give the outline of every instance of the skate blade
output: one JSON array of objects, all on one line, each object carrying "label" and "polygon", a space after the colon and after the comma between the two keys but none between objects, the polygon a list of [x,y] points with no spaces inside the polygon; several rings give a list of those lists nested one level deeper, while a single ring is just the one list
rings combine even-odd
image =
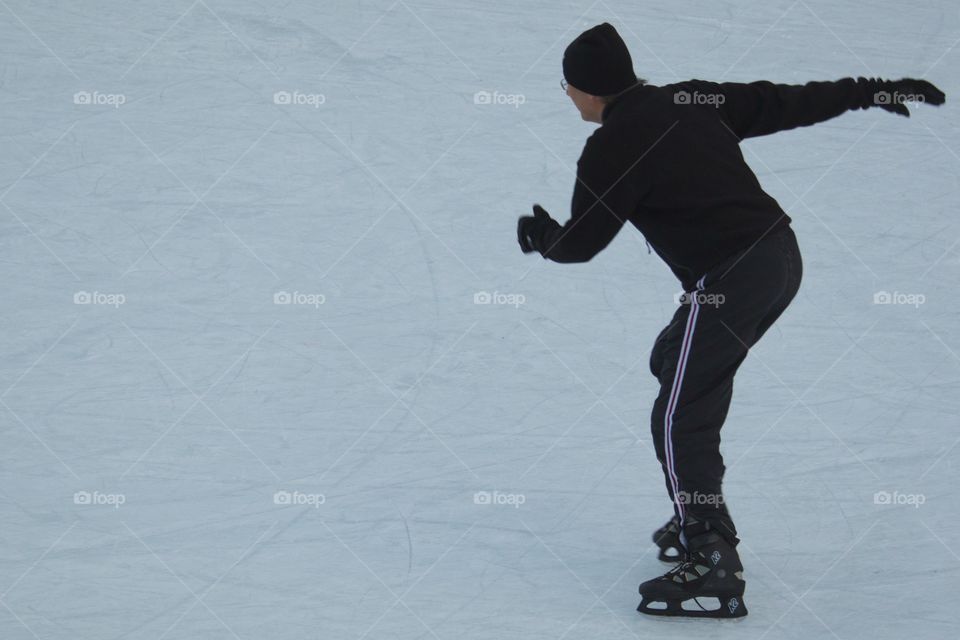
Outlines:
[{"label": "skate blade", "polygon": [[[638,612],[648,615],[668,617],[709,618],[716,619],[727,619],[734,620],[742,618],[747,615],[748,611],[741,597],[737,596],[732,596],[720,598],[707,596],[698,598],[689,598],[685,600],[657,600],[644,597],[637,608]],[[697,602],[707,599],[715,600],[719,605],[715,608],[701,608]],[[684,608],[685,603],[688,607],[692,606],[697,608]]]}]

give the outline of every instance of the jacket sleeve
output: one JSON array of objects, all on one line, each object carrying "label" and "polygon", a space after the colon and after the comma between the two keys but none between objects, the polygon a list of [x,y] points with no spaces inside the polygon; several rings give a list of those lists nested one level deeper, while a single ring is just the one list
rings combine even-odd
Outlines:
[{"label": "jacket sleeve", "polygon": [[576,183],[572,199],[570,219],[562,226],[555,224],[544,235],[540,248],[543,257],[562,263],[588,262],[610,243],[639,204],[639,190],[634,172],[640,156],[629,160],[623,149],[600,143],[596,133],[588,141],[578,162]]},{"label": "jacket sleeve", "polygon": [[719,110],[730,128],[740,139],[760,136],[826,121],[850,110],[865,109],[873,105],[877,85],[874,80],[845,78],[837,81],[827,82],[812,82],[802,85],[775,84],[767,81],[747,83],[724,83],[717,85],[724,98],[723,103],[718,105]]}]

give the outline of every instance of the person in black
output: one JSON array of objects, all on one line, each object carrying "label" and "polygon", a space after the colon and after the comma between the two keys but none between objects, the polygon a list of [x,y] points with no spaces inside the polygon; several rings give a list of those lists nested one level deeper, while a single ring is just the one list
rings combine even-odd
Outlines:
[{"label": "person in black", "polygon": [[[584,119],[601,125],[587,140],[579,161],[570,219],[562,226],[538,205],[518,222],[518,239],[522,250],[561,263],[587,262],[604,249],[627,222],[636,227],[679,279],[685,292],[672,320],[657,337],[650,356],[650,371],[660,382],[660,392],[653,405],[651,426],[654,444],[674,509],[674,518],[654,534],[663,559],[680,561],[667,575],[642,583],[640,611],[651,614],[732,617],[744,616],[742,567],[736,550],[738,535],[722,494],[724,464],[719,450],[720,434],[731,401],[734,375],[749,351],[787,307],[801,286],[802,261],[789,216],[763,188],[741,153],[740,140],[826,121],[846,112],[875,106],[909,117],[906,101],[943,105],[946,96],[928,81],[909,79],[894,81],[862,78],[789,85],[761,81],[744,84],[692,80],[656,87],[636,77],[628,49],[614,28],[606,22],[581,34],[564,52],[564,88]],[[699,596],[718,598],[719,608],[699,611],[683,609],[682,601]]]}]

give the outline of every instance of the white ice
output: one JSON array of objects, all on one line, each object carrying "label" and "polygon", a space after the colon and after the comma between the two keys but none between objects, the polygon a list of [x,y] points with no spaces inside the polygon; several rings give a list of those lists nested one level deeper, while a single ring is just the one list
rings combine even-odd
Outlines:
[{"label": "white ice", "polygon": [[[810,0],[692,2],[433,0],[83,2],[4,0],[0,2],[0,275],[4,284],[0,341],[0,639],[40,639],[691,638],[954,638],[960,631],[955,592],[960,573],[960,332],[960,197],[960,13],[952,0],[845,2]],[[661,573],[649,536],[672,512],[648,433],[656,382],[646,367],[652,339],[672,315],[677,282],[631,227],[589,265],[560,265],[520,254],[514,223],[536,201],[565,221],[577,155],[590,132],[559,87],[562,48],[579,32],[603,20],[616,24],[633,52],[636,70],[655,84],[690,78],[795,83],[848,76],[927,77],[949,94],[944,108],[917,107],[909,120],[876,109],[744,144],[745,154],[765,187],[790,212],[805,256],[805,281],[795,302],[742,366],[724,436],[727,498],[741,532],[750,615],[739,623],[652,619],[635,613],[637,583]],[[874,305],[881,290],[917,304]],[[496,293],[493,304],[474,304],[479,292]],[[491,104],[476,104],[481,91],[497,92]],[[503,504],[475,504],[481,491]]]}]

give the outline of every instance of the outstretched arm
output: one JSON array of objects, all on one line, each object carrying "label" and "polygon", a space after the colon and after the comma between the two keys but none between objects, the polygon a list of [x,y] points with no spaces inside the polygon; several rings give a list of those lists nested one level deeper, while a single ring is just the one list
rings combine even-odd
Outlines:
[{"label": "outstretched arm", "polygon": [[894,113],[910,116],[905,102],[925,102],[938,106],[945,102],[945,94],[932,84],[924,80],[907,79],[892,81],[862,78],[846,78],[831,82],[812,82],[802,85],[775,84],[767,81],[748,83],[723,83],[716,86],[725,99],[718,106],[724,119],[736,135],[742,139],[815,124],[840,115],[848,111],[878,106]]}]

